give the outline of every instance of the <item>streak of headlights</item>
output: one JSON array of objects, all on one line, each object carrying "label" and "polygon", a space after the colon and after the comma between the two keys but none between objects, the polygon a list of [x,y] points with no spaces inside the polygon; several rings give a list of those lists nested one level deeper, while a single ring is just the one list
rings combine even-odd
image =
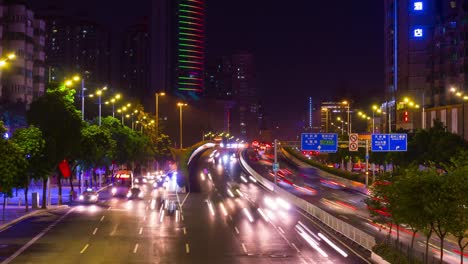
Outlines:
[{"label": "streak of headlights", "polygon": [[311,236],[309,236],[301,226],[296,225],[296,230],[301,237],[313,248],[319,252],[322,256],[327,257],[329,256],[319,247],[318,242],[314,240]]},{"label": "streak of headlights", "polygon": [[212,216],[215,216],[215,214],[213,206],[211,202],[211,201],[208,200],[206,201],[209,209]]},{"label": "streak of headlights", "polygon": [[229,189],[227,189],[227,192],[230,197],[233,198],[235,197],[231,190]]},{"label": "streak of headlights", "polygon": [[255,183],[257,183],[257,181],[254,177],[250,176],[249,175],[249,179]]},{"label": "streak of headlights", "polygon": [[200,176],[202,181],[205,181],[205,175],[202,171],[200,174]]},{"label": "streak of headlights", "polygon": [[241,179],[244,183],[248,183],[248,181],[245,177],[241,175],[240,177]]},{"label": "streak of headlights", "polygon": [[222,211],[225,217],[226,215],[227,217],[228,213],[223,203],[224,202],[220,202],[221,211]]},{"label": "streak of headlights", "polygon": [[251,223],[254,221],[254,220],[250,212],[247,208],[243,208],[243,211],[246,216]]},{"label": "streak of headlights", "polygon": [[239,195],[240,197],[244,197],[244,194],[238,189],[236,189],[236,191]]},{"label": "streak of headlights", "polygon": [[261,208],[259,208],[257,209],[260,214],[266,222],[270,222],[269,218],[268,217],[263,211]]},{"label": "streak of headlights", "polygon": [[318,233],[319,238],[320,237],[329,245],[344,257],[346,258],[349,255],[345,252],[331,241],[326,237],[320,233]]}]

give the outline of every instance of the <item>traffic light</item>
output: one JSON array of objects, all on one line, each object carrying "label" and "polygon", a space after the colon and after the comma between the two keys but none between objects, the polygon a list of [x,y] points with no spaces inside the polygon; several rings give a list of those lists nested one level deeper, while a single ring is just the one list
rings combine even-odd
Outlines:
[{"label": "traffic light", "polygon": [[406,123],[410,122],[409,121],[409,115],[408,111],[405,111],[403,117],[403,121]]}]

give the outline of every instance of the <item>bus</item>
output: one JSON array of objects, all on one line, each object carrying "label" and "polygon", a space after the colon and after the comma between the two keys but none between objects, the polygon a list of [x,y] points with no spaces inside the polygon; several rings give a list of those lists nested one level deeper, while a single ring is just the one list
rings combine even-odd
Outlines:
[{"label": "bus", "polygon": [[114,197],[119,196],[126,196],[128,192],[132,187],[133,181],[133,175],[132,171],[128,170],[120,170],[115,173],[115,175],[113,179],[113,186],[111,192]]}]

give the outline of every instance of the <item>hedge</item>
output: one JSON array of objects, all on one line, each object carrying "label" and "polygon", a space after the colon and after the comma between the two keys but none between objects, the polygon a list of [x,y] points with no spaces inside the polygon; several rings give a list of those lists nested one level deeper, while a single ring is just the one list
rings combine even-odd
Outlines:
[{"label": "hedge", "polygon": [[419,262],[421,261],[415,259],[411,259],[405,254],[394,247],[387,242],[383,242],[375,245],[372,249],[372,251],[390,263],[395,264],[420,264],[423,262]]},{"label": "hedge", "polygon": [[358,181],[358,182],[365,183],[365,177],[363,177],[359,174],[346,171],[334,168],[329,167],[326,165],[311,159],[306,158],[302,153],[290,147],[284,147],[284,150],[296,158],[312,166],[324,171],[349,180]]}]

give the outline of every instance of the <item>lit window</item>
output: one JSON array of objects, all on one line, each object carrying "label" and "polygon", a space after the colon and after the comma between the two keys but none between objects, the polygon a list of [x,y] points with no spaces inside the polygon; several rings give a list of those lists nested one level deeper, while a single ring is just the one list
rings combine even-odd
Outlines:
[{"label": "lit window", "polygon": [[413,3],[414,5],[414,10],[417,11],[422,11],[423,9],[423,3],[422,1],[418,1]]},{"label": "lit window", "polygon": [[415,29],[414,29],[413,33],[414,37],[415,37],[419,38],[423,36],[423,29],[421,28],[417,28]]}]

